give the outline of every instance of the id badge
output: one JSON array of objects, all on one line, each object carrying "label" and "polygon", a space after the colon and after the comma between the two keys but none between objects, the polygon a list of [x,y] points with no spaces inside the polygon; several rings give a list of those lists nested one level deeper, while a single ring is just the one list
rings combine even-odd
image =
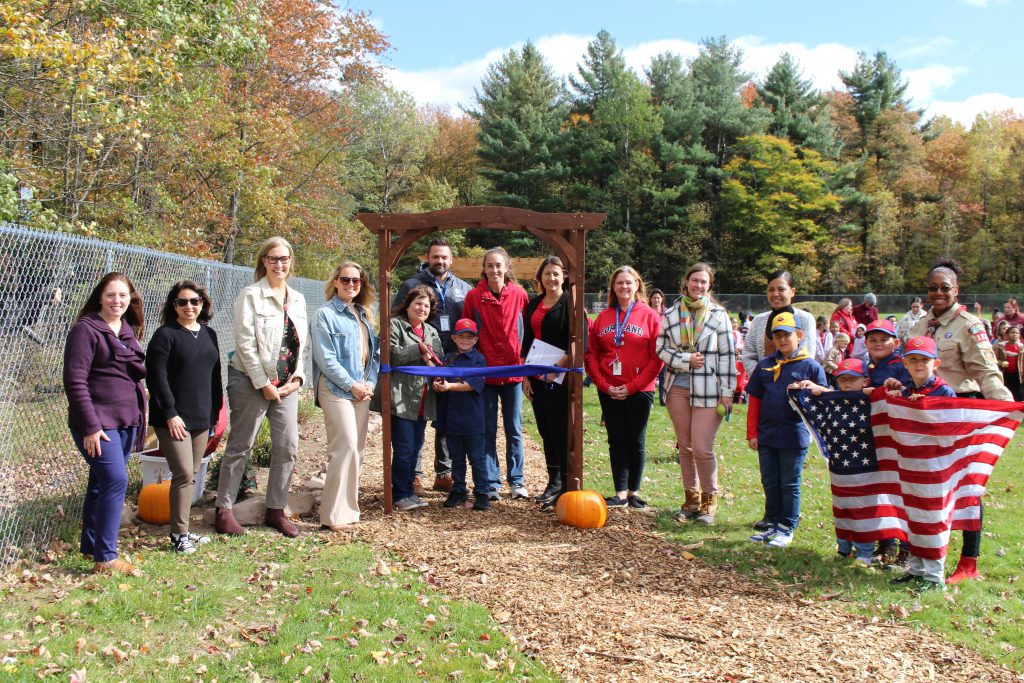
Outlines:
[{"label": "id badge", "polygon": [[620,361],[616,360],[611,365],[612,376],[622,376],[622,365]]},{"label": "id badge", "polygon": [[439,327],[441,332],[449,332],[450,330],[449,315],[439,315]]}]

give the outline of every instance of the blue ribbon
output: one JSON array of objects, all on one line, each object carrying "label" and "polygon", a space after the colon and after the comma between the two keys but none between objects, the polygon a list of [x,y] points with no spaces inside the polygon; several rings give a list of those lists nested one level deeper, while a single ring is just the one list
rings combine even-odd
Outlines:
[{"label": "blue ribbon", "polygon": [[381,364],[380,373],[398,372],[406,374],[419,376],[460,379],[476,377],[495,378],[506,378],[539,375],[551,373],[583,372],[583,368],[568,368],[544,365],[523,365],[497,366],[470,368],[456,367],[436,367],[419,365],[409,366],[391,366],[387,364]]}]

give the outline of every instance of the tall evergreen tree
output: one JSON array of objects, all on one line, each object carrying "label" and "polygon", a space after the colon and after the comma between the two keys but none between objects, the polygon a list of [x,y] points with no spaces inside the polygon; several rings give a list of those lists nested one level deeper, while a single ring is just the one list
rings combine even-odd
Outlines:
[{"label": "tall evergreen tree", "polygon": [[514,49],[489,67],[476,96],[478,109],[471,114],[479,123],[477,154],[481,161],[481,174],[490,181],[491,189],[486,199],[491,203],[535,210],[551,210],[558,207],[552,184],[564,175],[564,169],[559,160],[559,130],[567,110],[561,86],[550,67],[532,42],[527,42],[518,54]]},{"label": "tall evergreen tree", "polygon": [[854,101],[854,115],[861,129],[862,139],[866,147],[870,126],[879,115],[900,105],[907,106],[907,102],[904,98],[907,85],[902,79],[902,73],[884,51],[877,51],[874,56],[869,58],[866,53],[859,53],[857,62],[852,72],[840,71],[840,77]]},{"label": "tall evergreen tree", "polygon": [[824,108],[824,100],[813,87],[811,81],[803,79],[798,63],[789,53],[783,53],[768,74],[763,84],[756,86],[758,104],[771,112],[772,118],[767,131],[774,136],[787,138],[797,146],[806,146],[819,152],[828,158],[835,158],[839,150],[832,124]]}]

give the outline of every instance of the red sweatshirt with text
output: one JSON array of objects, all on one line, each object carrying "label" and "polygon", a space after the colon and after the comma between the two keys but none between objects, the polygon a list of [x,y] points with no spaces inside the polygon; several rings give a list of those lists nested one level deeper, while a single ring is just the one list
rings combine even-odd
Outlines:
[{"label": "red sweatshirt with text", "polygon": [[[613,307],[605,309],[593,321],[587,349],[584,358],[587,373],[600,391],[608,394],[610,387],[625,385],[630,395],[643,391],[655,391],[657,377],[663,365],[656,352],[656,346],[660,330],[661,316],[646,304],[638,300],[630,313],[622,338],[622,346],[615,346],[616,313],[621,324],[626,312]],[[612,374],[615,359],[622,363],[622,374],[618,376]]]}]

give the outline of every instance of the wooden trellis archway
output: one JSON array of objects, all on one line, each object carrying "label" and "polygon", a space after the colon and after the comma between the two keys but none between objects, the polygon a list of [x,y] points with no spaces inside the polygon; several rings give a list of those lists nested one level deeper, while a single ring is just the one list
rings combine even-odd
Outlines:
[{"label": "wooden trellis archway", "polygon": [[[434,231],[473,228],[526,231],[549,245],[570,271],[565,285],[569,291],[572,308],[572,330],[569,353],[572,367],[583,367],[583,342],[585,333],[584,286],[586,233],[599,227],[606,217],[603,213],[559,214],[538,212],[508,207],[474,206],[454,208],[418,214],[380,214],[360,213],[356,217],[378,237],[380,317],[381,362],[390,364],[389,326],[392,271],[401,257],[416,241]],[[583,484],[583,376],[578,373],[568,373],[570,409],[569,416],[569,482],[573,489]],[[382,374],[379,389],[382,395],[384,506],[387,513],[392,512],[391,467],[390,374]]]}]

